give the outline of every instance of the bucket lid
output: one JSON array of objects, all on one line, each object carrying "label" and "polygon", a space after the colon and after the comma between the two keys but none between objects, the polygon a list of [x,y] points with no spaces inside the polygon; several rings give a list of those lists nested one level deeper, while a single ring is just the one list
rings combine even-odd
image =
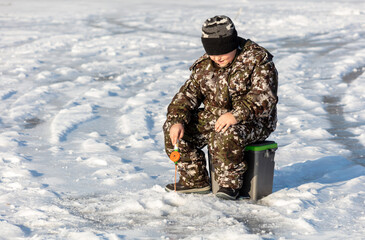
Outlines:
[{"label": "bucket lid", "polygon": [[262,141],[264,142],[259,142],[252,144],[249,145],[245,147],[245,151],[262,151],[270,149],[274,149],[278,148],[278,146],[276,142],[272,141]]}]

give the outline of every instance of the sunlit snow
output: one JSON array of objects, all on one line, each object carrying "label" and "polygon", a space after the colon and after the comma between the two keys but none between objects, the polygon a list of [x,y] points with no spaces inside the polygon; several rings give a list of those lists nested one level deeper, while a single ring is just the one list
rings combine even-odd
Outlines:
[{"label": "sunlit snow", "polygon": [[[171,1],[165,0],[107,1],[85,0],[46,1],[42,0],[0,0],[0,239],[274,239],[364,239],[365,233],[365,97],[365,3],[361,0],[335,1],[295,0]],[[201,26],[205,19],[220,14],[229,15],[235,23],[239,35],[257,42],[272,53],[279,72],[279,125],[270,138],[278,143],[273,193],[257,202],[247,200],[225,201],[212,195],[183,195],[165,192],[164,186],[174,180],[174,165],[164,153],[162,126],[165,120],[166,108],[174,94],[189,76],[189,66],[204,53],[200,42]]]}]

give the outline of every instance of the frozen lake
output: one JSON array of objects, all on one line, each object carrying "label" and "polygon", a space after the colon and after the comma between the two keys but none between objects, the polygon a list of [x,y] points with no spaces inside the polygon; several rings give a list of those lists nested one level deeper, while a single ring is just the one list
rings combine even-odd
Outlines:
[{"label": "frozen lake", "polygon": [[[164,0],[108,1],[83,0],[65,1],[23,0],[0,0],[0,7],[0,208],[0,239],[269,239],[362,239],[365,234],[365,107],[364,93],[365,89],[365,3],[359,0],[343,1],[236,0],[227,2],[202,0],[177,2]],[[167,106],[176,92],[189,76],[189,66],[204,53],[200,42],[201,26],[205,19],[220,14],[231,16],[241,37],[252,39],[272,52],[279,74],[279,125],[270,138],[278,143],[273,193],[258,202],[246,201],[223,201],[210,194],[202,196],[165,193],[164,186],[174,180],[174,167],[164,152],[162,129]]]}]

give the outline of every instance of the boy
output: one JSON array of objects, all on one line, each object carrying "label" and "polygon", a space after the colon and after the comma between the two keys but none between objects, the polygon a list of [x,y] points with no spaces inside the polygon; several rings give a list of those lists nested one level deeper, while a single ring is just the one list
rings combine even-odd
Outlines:
[{"label": "boy", "polygon": [[[165,147],[166,152],[169,156],[178,140],[181,153],[181,158],[178,163],[179,181],[176,185],[176,191],[184,193],[209,193],[211,188],[204,153],[201,149],[207,145],[216,174],[216,180],[219,186],[216,196],[226,199],[236,199],[243,184],[243,175],[247,168],[246,164],[243,159],[245,145],[264,140],[275,130],[277,120],[276,107],[278,100],[277,93],[278,75],[272,59],[273,57],[268,51],[252,41],[237,36],[237,32],[233,23],[229,17],[223,16],[216,16],[206,20],[202,28],[202,43],[206,53],[195,62],[190,68],[192,72],[190,77],[180,89],[168,107],[167,119],[164,125]],[[174,184],[168,184],[165,189],[169,191],[174,191]]]}]

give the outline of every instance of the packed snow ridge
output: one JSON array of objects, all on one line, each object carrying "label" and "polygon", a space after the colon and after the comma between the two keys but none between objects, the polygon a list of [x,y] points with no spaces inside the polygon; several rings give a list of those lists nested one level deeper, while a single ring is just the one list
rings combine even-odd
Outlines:
[{"label": "packed snow ridge", "polygon": [[[236,0],[223,3],[209,0],[179,2],[138,0],[133,2],[121,1],[70,0],[62,1],[17,0],[0,2],[0,39],[0,143],[0,239],[267,239],[363,239],[365,235],[365,163],[364,159],[365,131],[365,73],[365,3],[359,0],[347,1],[263,1]],[[203,52],[200,40],[200,28],[205,19],[220,14],[232,17],[240,36],[254,40],[272,52],[279,72],[279,125],[270,138],[279,144],[275,157],[275,171],[273,193],[259,201],[223,201],[212,195],[183,195],[165,192],[164,186],[174,180],[174,166],[164,152],[162,126],[165,120],[166,108],[174,94],[189,76],[189,67]]]}]

